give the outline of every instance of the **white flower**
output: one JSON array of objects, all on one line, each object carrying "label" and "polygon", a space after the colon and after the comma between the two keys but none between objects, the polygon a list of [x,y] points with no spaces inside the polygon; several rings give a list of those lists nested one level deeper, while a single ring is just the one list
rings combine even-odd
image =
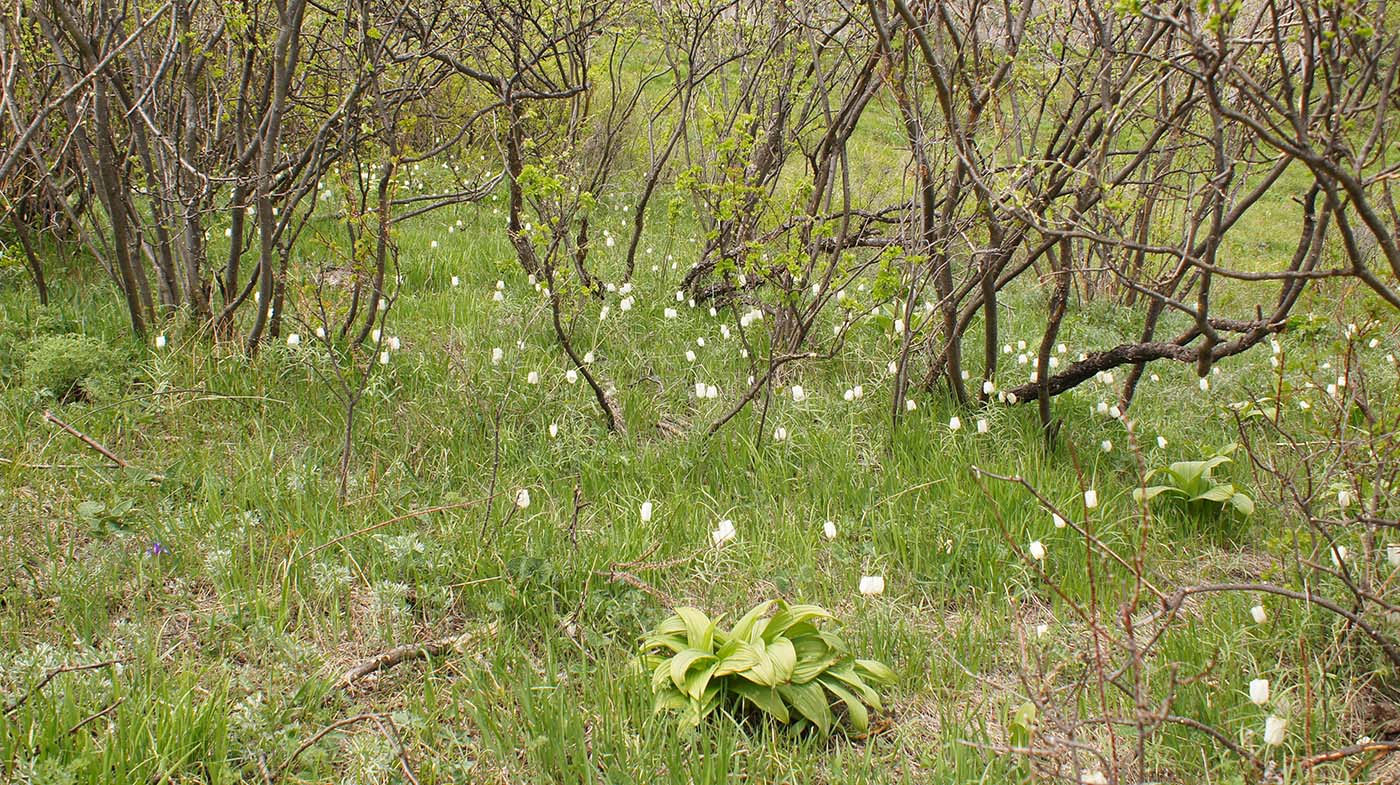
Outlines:
[{"label": "white flower", "polygon": [[1113,444],[1111,440],[1106,439],[1101,442],[1101,447],[1102,451],[1106,453],[1111,452],[1113,448]]},{"label": "white flower", "polygon": [[861,594],[868,596],[874,596],[882,594],[885,588],[885,581],[883,576],[861,576],[859,583],[859,590]]},{"label": "white flower", "polygon": [[381,335],[381,331],[378,329],[374,329],[371,333],[371,340],[376,344],[380,342]]},{"label": "white flower", "polygon": [[495,291],[492,298],[494,302],[501,303],[504,299],[503,292],[499,291]]},{"label": "white flower", "polygon": [[1109,406],[1108,413],[1109,416],[1115,419],[1119,419],[1121,416],[1121,409],[1117,405]]},{"label": "white flower", "polygon": [[1267,679],[1257,678],[1250,681],[1249,686],[1249,690],[1250,700],[1256,705],[1263,705],[1269,701],[1270,691],[1270,684]]},{"label": "white flower", "polygon": [[594,354],[591,350],[585,354],[584,359],[584,364],[592,364],[594,361]]},{"label": "white flower", "polygon": [[537,385],[540,381],[540,376],[538,371],[530,371],[527,375],[527,383],[531,385]]},{"label": "white flower", "polygon": [[315,336],[320,339],[324,339],[326,336],[326,332],[324,327],[318,326],[315,330]]},{"label": "white flower", "polygon": [[1257,604],[1251,607],[1250,611],[1253,621],[1258,624],[1264,624],[1267,620],[1268,616],[1266,610],[1262,604]]},{"label": "white flower", "polygon": [[989,432],[989,424],[987,420],[979,417],[976,422],[976,429],[979,434],[984,434]]},{"label": "white flower", "polygon": [[783,426],[779,426],[774,429],[773,438],[775,442],[782,442],[786,440],[788,435],[786,430]]},{"label": "white flower", "polygon": [[1209,391],[1210,386],[1209,379],[1203,376],[1199,380],[1198,384],[1201,391]]},{"label": "white flower", "polygon": [[1350,490],[1345,488],[1338,491],[1338,505],[1344,509],[1348,508],[1352,505],[1354,500]]},{"label": "white flower", "polygon": [[[495,285],[495,290],[503,290],[505,285],[503,280],[498,280]],[[533,274],[529,278],[529,283],[534,284],[535,282],[535,278]]]},{"label": "white flower", "polygon": [[1158,374],[1152,373],[1149,377],[1152,382],[1159,382],[1160,378]]},{"label": "white flower", "polygon": [[829,540],[834,540],[837,535],[837,529],[835,523],[829,520],[824,523],[823,530],[824,536]]},{"label": "white flower", "polygon": [[1387,559],[1389,564],[1393,567],[1400,567],[1400,543],[1391,543],[1386,546]]},{"label": "white flower", "polygon": [[955,431],[960,430],[962,424],[959,417],[955,415],[951,417],[948,423],[948,426],[951,431]]},{"label": "white flower", "polygon": [[460,284],[460,278],[455,275],[451,277],[451,287],[458,287]]},{"label": "white flower", "polygon": [[678,313],[675,309],[671,307],[664,308],[664,318],[669,319],[674,319],[678,318]]},{"label": "white flower", "polygon": [[917,410],[917,403],[912,399],[906,399],[905,403],[905,407],[907,411],[911,412]]},{"label": "white flower", "polygon": [[439,244],[437,240],[433,240],[430,244],[430,248],[434,249],[438,249]]},{"label": "white flower", "polygon": [[1096,408],[1097,413],[1103,415],[1107,415],[1109,410],[1109,405],[1105,402],[1101,401],[1097,403]]},{"label": "white flower", "polygon": [[1336,567],[1340,568],[1348,556],[1348,549],[1342,545],[1334,545],[1331,550],[1331,557],[1333,562]]},{"label": "white flower", "polygon": [[397,351],[401,349],[401,340],[396,336],[390,336],[387,341],[387,345],[390,350]]},{"label": "white flower", "polygon": [[288,346],[296,346],[300,344],[301,338],[299,334],[295,333],[288,334],[286,341]]},{"label": "white flower", "polygon": [[1038,561],[1043,560],[1046,555],[1046,551],[1045,547],[1041,541],[1037,540],[1030,543],[1029,548],[1029,552],[1032,557]]},{"label": "white flower", "polygon": [[897,374],[897,363],[894,361],[890,361],[887,366],[887,370],[888,374],[892,376]]},{"label": "white flower", "polygon": [[1049,368],[1053,370],[1059,366],[1059,358],[1056,356],[1050,356],[1048,359],[1048,364]]},{"label": "white flower", "polygon": [[1013,405],[1017,403],[1018,398],[1016,394],[1012,392],[1008,392],[1006,395],[1006,400],[1008,404]]},{"label": "white flower", "polygon": [[982,387],[983,395],[991,395],[995,390],[995,385],[993,381],[989,380],[984,380]]},{"label": "white flower", "polygon": [[852,389],[848,389],[843,393],[843,397],[846,402],[852,402],[854,399],[854,393]]},{"label": "white flower", "polygon": [[1091,770],[1083,774],[1080,779],[1081,785],[1108,785],[1108,780],[1101,770]]},{"label": "white flower", "polygon": [[525,488],[522,488],[517,491],[515,498],[516,507],[523,510],[529,507],[531,500],[529,491]]},{"label": "white flower", "polygon": [[905,321],[901,318],[894,319],[893,328],[895,335],[902,335],[905,331]]},{"label": "white flower", "polygon": [[155,347],[158,349],[162,349],[166,347],[167,343],[167,335],[161,334],[156,337],[155,342]]},{"label": "white flower", "polygon": [[1164,437],[1159,435],[1156,439],[1156,442],[1159,448],[1164,449],[1168,446],[1168,442]]},{"label": "white flower", "polygon": [[1084,492],[1084,504],[1086,508],[1091,509],[1098,507],[1098,497],[1095,489],[1089,489]]},{"label": "white flower", "polygon": [[1284,741],[1288,721],[1275,715],[1270,715],[1266,719],[1264,738],[1265,745],[1276,746],[1281,745]]},{"label": "white flower", "polygon": [[652,520],[653,512],[653,503],[650,501],[645,501],[640,508],[640,517],[642,522],[649,522]]},{"label": "white flower", "polygon": [[570,384],[575,384],[578,379],[578,372],[574,369],[568,369],[565,374],[566,381]]},{"label": "white flower", "polygon": [[608,317],[610,313],[610,306],[606,305],[603,305],[599,313],[598,319],[600,322],[605,321]]},{"label": "white flower", "polygon": [[698,398],[706,398],[706,386],[704,382],[697,382],[695,384],[695,396]]},{"label": "white flower", "polygon": [[379,363],[382,365],[388,365],[390,358],[390,353],[387,351],[382,351],[379,356]]},{"label": "white flower", "polygon": [[634,298],[630,297],[626,297],[620,301],[620,310],[624,312],[628,311],[633,307]]},{"label": "white flower", "polygon": [[714,399],[718,397],[718,390],[716,386],[712,385],[706,385],[705,396],[708,399]]},{"label": "white flower", "polygon": [[803,387],[799,385],[794,385],[791,389],[791,394],[794,402],[798,402],[799,403],[807,399],[807,395]]},{"label": "white flower", "polygon": [[493,365],[499,364],[502,360],[504,355],[503,350],[499,347],[492,348],[491,361]]},{"label": "white flower", "polygon": [[548,431],[551,438],[557,437],[558,433],[558,427],[556,423],[551,423],[549,426]]},{"label": "white flower", "polygon": [[717,528],[711,532],[711,538],[714,545],[719,546],[732,539],[736,536],[736,530],[732,521],[728,519],[720,521]]},{"label": "white flower", "polygon": [[863,389],[862,385],[856,384],[852,389],[853,397],[858,400],[863,398]]},{"label": "white flower", "polygon": [[693,363],[696,361],[696,353],[692,350],[687,350],[685,356],[687,361]]},{"label": "white flower", "polygon": [[1057,513],[1052,513],[1052,518],[1053,524],[1057,529],[1064,528],[1067,524],[1064,518]]}]

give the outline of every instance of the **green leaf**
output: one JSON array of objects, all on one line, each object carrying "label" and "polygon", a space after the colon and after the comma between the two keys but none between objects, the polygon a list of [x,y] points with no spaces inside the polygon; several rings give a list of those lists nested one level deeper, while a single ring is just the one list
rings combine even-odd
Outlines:
[{"label": "green leaf", "polygon": [[884,664],[874,660],[866,659],[855,659],[856,671],[864,678],[878,684],[893,684],[897,679],[895,672]]},{"label": "green leaf", "polygon": [[825,675],[818,682],[844,703],[853,728],[860,733],[864,733],[868,730],[869,724],[868,710],[840,681]]},{"label": "green leaf", "polygon": [[683,607],[675,609],[676,615],[680,617],[684,624],[689,647],[704,650],[710,653],[713,649],[714,634],[716,624],[709,619],[704,613],[697,609],[689,607]]},{"label": "green leaf", "polygon": [[820,685],[813,683],[799,685],[785,685],[778,688],[779,694],[804,717],[816,725],[823,735],[828,735],[834,718],[825,692]]},{"label": "green leaf", "polygon": [[791,682],[797,662],[796,652],[791,641],[786,638],[778,638],[766,647],[766,655],[773,668],[775,684]]},{"label": "green leaf", "polygon": [[1222,504],[1228,501],[1234,495],[1235,491],[1232,485],[1228,484],[1216,485],[1198,494],[1189,501],[1196,501],[1203,500]]},{"label": "green leaf", "polygon": [[1242,493],[1236,493],[1230,498],[1230,503],[1234,506],[1237,511],[1246,516],[1251,516],[1255,510],[1255,503],[1250,497]]},{"label": "green leaf", "polygon": [[786,725],[790,720],[790,715],[786,705],[773,687],[764,687],[737,680],[732,686],[735,692],[758,708]]},{"label": "green leaf", "polygon": [[766,601],[753,608],[739,620],[729,634],[733,638],[737,638],[752,642],[754,638],[754,628],[758,621],[773,605],[773,601]]},{"label": "green leaf", "polygon": [[674,656],[670,662],[670,676],[673,684],[680,689],[684,689],[686,682],[686,675],[693,666],[697,665],[704,666],[715,662],[716,658],[708,651],[697,649],[687,649]]}]

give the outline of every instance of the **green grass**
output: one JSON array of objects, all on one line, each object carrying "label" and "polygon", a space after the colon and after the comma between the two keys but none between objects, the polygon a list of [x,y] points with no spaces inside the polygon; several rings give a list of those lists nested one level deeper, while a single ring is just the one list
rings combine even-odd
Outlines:
[{"label": "green grass", "polygon": [[[1127,549],[1135,536],[1137,467],[1123,424],[1092,412],[1112,391],[1095,383],[1056,400],[1068,439],[1046,454],[1031,407],[956,412],[946,399],[925,393],[897,433],[888,424],[890,338],[861,328],[841,360],[798,366],[783,384],[803,384],[809,400],[774,395],[763,435],[752,407],[711,438],[703,432],[741,390],[748,368],[702,308],[665,320],[678,274],[695,256],[687,228],[654,221],[638,261],[637,308],[599,323],[594,305],[577,322],[576,341],[618,391],[630,433],[608,435],[584,384],[570,385],[536,295],[512,260],[490,205],[428,223],[402,236],[403,285],[388,328],[404,345],[375,375],[357,421],[349,502],[338,501],[336,469],[343,414],[311,368],[315,346],[270,346],[253,360],[170,325],[167,349],[128,345],[118,302],[89,269],[55,274],[55,304],[42,315],[15,278],[0,292],[0,314],[16,348],[42,332],[80,332],[132,353],[125,390],[111,398],[60,405],[27,386],[17,350],[2,354],[0,501],[0,695],[21,696],[52,667],[121,658],[120,666],[58,676],[0,723],[0,780],[45,782],[236,782],[275,774],[319,728],[365,711],[389,716],[422,783],[1010,782],[1018,766],[967,744],[1004,741],[1003,721],[1024,698],[1016,693],[1018,611],[1050,627],[1031,647],[1064,655],[1083,630],[1010,547],[1042,539],[1049,551],[1044,566],[1078,599],[1088,594],[1084,545],[1013,486],[979,483],[970,467],[1023,475],[1069,511],[1082,511],[1075,461],[1103,501],[1093,518],[1104,540]],[[690,735],[652,713],[647,679],[631,669],[636,637],[668,613],[661,596],[729,615],[774,596],[827,606],[842,619],[853,652],[889,663],[899,674],[881,733],[864,740],[800,738],[721,716]],[[1279,689],[1299,683],[1298,638],[1333,632],[1321,615],[1278,607],[1269,625],[1251,625],[1246,597],[1220,597],[1164,645],[1185,666],[1215,664],[1212,678],[1180,688],[1180,706],[1236,735],[1262,732],[1262,715],[1244,693],[1250,677],[1267,674]],[[1235,440],[1225,405],[1267,384],[1266,351],[1227,362],[1204,395],[1186,367],[1166,366],[1140,390],[1132,415],[1148,465],[1199,457]],[[1202,522],[1168,512],[1156,518],[1149,553],[1165,576],[1223,576],[1264,551],[1278,515],[1264,509],[1253,522]],[[403,777],[390,738],[367,721],[328,735],[294,758],[286,781],[384,782]],[[1198,736],[1164,730],[1152,766],[1179,779],[1243,777],[1243,769]],[[464,633],[473,641],[461,653],[399,666],[343,691],[335,682],[350,665],[394,646]],[[1077,304],[1066,332],[1070,358],[1126,331],[1108,303]],[[1346,740],[1344,668],[1314,696],[1317,745]],[[496,407],[501,406],[498,500],[415,517],[311,553],[313,548],[411,510],[482,500],[491,485]],[[1008,293],[1006,339],[1035,342],[1045,309],[1039,291]],[[41,418],[49,408],[135,466],[119,471]],[[1287,339],[1304,366],[1333,350],[1327,337]],[[645,559],[633,573],[654,592],[606,578],[614,564]],[[886,594],[866,599],[856,591],[861,575],[885,575]],[[723,517],[735,521],[737,538],[715,549],[708,534]],[[111,521],[80,513],[84,501],[130,511]],[[690,393],[697,378],[721,387],[720,401],[697,401]],[[1029,376],[1012,358],[997,378],[1004,388]],[[516,489],[529,488],[533,504],[508,515]],[[1221,475],[1250,488],[1248,471],[1234,465]],[[841,391],[859,382],[866,396],[848,404]],[[490,301],[496,279],[505,280],[505,304]],[[643,500],[657,505],[650,524],[637,515]],[[788,441],[767,438],[781,424]]]}]

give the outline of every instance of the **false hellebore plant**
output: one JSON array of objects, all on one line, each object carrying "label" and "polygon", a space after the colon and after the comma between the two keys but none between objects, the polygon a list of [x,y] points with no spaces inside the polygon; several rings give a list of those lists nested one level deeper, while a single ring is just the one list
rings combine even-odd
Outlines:
[{"label": "false hellebore plant", "polygon": [[844,715],[855,732],[863,735],[869,727],[869,708],[882,709],[875,687],[892,683],[896,675],[886,666],[874,660],[854,659],[839,636],[817,625],[833,615],[816,605],[792,605],[777,600],[777,611],[770,617],[765,616],[776,603],[769,601],[754,607],[727,632],[698,609],[682,607],[643,638],[640,648],[641,665],[651,673],[656,711],[679,711],[681,723],[693,727],[721,706],[738,717],[755,710],[783,724],[804,727],[810,724],[826,736]]}]

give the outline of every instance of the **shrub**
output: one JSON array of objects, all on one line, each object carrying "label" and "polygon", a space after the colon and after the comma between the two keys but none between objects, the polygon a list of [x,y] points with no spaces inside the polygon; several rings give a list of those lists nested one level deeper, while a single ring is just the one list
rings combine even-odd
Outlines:
[{"label": "shrub", "polygon": [[24,379],[27,387],[41,394],[51,395],[60,401],[66,403],[78,400],[99,400],[115,396],[121,389],[121,373],[124,366],[124,358],[110,346],[92,337],[73,334],[39,336],[28,342],[24,365]]},{"label": "shrub", "polygon": [[737,715],[755,711],[785,725],[812,726],[826,736],[843,713],[854,730],[863,734],[870,724],[867,706],[879,710],[882,704],[874,687],[894,682],[894,673],[878,661],[854,658],[838,635],[817,626],[832,615],[815,605],[790,605],[780,600],[772,617],[765,616],[775,603],[770,600],[755,607],[727,632],[698,609],[682,607],[645,636],[640,647],[642,666],[651,672],[656,711],[681,711],[681,723],[694,727],[720,706]]}]

